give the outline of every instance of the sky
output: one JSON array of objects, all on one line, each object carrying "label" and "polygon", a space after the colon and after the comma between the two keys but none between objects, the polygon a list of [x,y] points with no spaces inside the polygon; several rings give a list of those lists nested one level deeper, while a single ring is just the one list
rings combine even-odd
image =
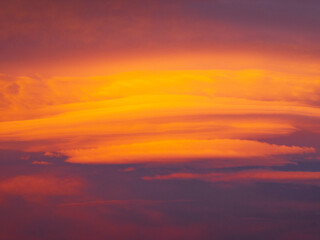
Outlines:
[{"label": "sky", "polygon": [[7,240],[64,240],[140,239],[183,240],[227,240],[236,239],[317,240],[320,236],[320,65],[320,2],[316,0],[170,0],[91,0],[12,0],[0,1],[0,238]]}]

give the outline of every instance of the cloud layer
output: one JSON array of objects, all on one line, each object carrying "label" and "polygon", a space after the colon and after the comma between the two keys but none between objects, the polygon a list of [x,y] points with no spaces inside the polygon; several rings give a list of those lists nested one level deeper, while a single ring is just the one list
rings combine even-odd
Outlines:
[{"label": "cloud layer", "polygon": [[[289,146],[266,143],[264,139],[290,134],[303,130],[318,132],[320,127],[316,123],[320,115],[318,95],[319,81],[317,77],[312,75],[303,77],[297,74],[277,73],[267,71],[249,70],[238,71],[230,70],[216,70],[212,71],[182,71],[130,72],[104,77],[82,78],[58,78],[44,79],[18,78],[14,80],[3,80],[3,110],[7,113],[0,124],[3,145],[7,148],[29,151],[58,152],[70,157],[69,161],[83,163],[127,163],[185,161],[200,159],[265,157],[273,155],[315,153],[316,148],[305,146]],[[273,91],[263,91],[266,85]],[[315,119],[307,122],[302,119]]]}]

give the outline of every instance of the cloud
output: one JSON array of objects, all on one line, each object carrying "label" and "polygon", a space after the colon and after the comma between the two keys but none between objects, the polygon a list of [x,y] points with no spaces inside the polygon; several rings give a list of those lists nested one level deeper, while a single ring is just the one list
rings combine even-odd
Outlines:
[{"label": "cloud", "polygon": [[[38,151],[66,155],[71,162],[102,163],[134,162],[181,161],[189,159],[218,158],[248,158],[275,155],[308,153],[315,152],[313,148],[294,146],[280,146],[264,143],[263,139],[290,134],[301,129],[317,132],[319,127],[316,123],[306,123],[300,118],[318,119],[320,115],[318,93],[320,83],[317,76],[310,74],[303,77],[297,74],[281,73],[257,70],[213,70],[209,71],[145,71],[124,73],[103,77],[81,78],[40,78],[20,77],[14,80],[18,90],[11,91],[7,80],[3,80],[4,113],[0,128],[2,147],[26,151]],[[274,91],[264,91],[267,84]],[[182,149],[182,144],[187,144],[189,149]]]},{"label": "cloud", "polygon": [[159,204],[169,203],[190,202],[192,201],[184,200],[154,200],[136,199],[132,199],[130,200],[103,200],[84,202],[79,202],[62,204],[59,206],[64,207],[80,207],[105,206],[110,206],[114,205],[125,206],[132,206],[130,205],[136,206],[161,205]]},{"label": "cloud", "polygon": [[[319,178],[318,163],[312,162],[319,158],[320,108],[319,0],[275,0],[262,1],[242,0],[182,0],[107,0],[70,0],[66,1],[38,0],[0,1],[0,67],[4,74],[0,74],[0,202],[1,206],[0,235],[5,239],[259,239],[318,239],[317,212]],[[224,188],[238,183],[237,188]],[[280,183],[301,184],[284,186]],[[187,201],[171,201],[183,198]],[[273,184],[250,184],[260,182]],[[190,181],[168,181],[177,179]]]},{"label": "cloud", "polygon": [[266,156],[288,154],[294,154],[311,153],[315,152],[315,149],[306,147],[288,146],[264,143],[256,141],[232,139],[200,140],[190,140],[184,139],[182,140],[168,140],[152,142],[136,143],[121,145],[108,146],[90,149],[79,149],[69,150],[64,153],[70,157],[67,161],[77,163],[132,163],[155,162],[175,162],[217,158],[248,158]]},{"label": "cloud", "polygon": [[283,171],[261,170],[248,170],[250,171],[245,171],[226,173],[210,173],[206,174],[188,173],[174,173],[166,175],[162,175],[148,176],[143,177],[144,180],[166,180],[183,179],[187,180],[194,179],[212,182],[219,183],[243,183],[266,182],[286,183],[303,184],[309,184],[313,185],[320,186],[320,176],[319,172],[307,172],[295,171],[291,172]]},{"label": "cloud", "polygon": [[19,195],[27,198],[34,197],[62,196],[75,195],[80,194],[84,187],[84,183],[80,179],[71,177],[62,177],[43,175],[20,175],[5,179],[0,182],[0,193],[5,194],[15,195]]},{"label": "cloud", "polygon": [[33,161],[32,164],[46,165],[48,165],[52,164],[52,162],[40,161]]},{"label": "cloud", "polygon": [[[168,96],[168,101],[170,96],[193,96],[195,101],[200,101],[199,95],[213,101],[228,98],[238,101],[252,100],[261,105],[268,102],[281,105],[286,104],[301,108],[307,104],[315,105],[319,104],[320,80],[319,75],[307,72],[301,73],[268,71],[268,70],[249,69],[247,70],[196,70],[174,71],[137,71],[97,77],[55,77],[47,78],[39,76],[29,77],[11,77],[4,75],[0,75],[0,88],[2,101],[0,107],[6,114],[0,117],[2,121],[38,118],[73,111],[104,107],[119,106],[127,101],[139,101],[138,96]],[[144,101],[153,101],[156,99],[148,98]],[[273,91],[264,91],[266,86]]]},{"label": "cloud", "polygon": [[[104,70],[117,59],[126,59],[130,57],[157,55],[161,52],[166,54],[169,60],[172,53],[182,52],[187,55],[195,51],[214,55],[218,52],[229,52],[233,53],[241,51],[267,55],[284,56],[299,61],[303,61],[309,57],[318,58],[318,44],[319,36],[317,29],[319,21],[318,12],[319,5],[315,0],[304,5],[298,1],[287,3],[287,1],[272,1],[267,3],[254,1],[174,1],[120,1],[94,1],[93,5],[85,1],[70,1],[66,3],[48,1],[19,1],[1,2],[0,21],[2,52],[0,59],[0,66],[4,69],[12,69],[16,72],[21,67],[26,71],[36,72],[41,71],[48,71],[60,61],[60,70],[80,62],[85,62],[84,67],[89,63],[95,65],[103,57],[102,63]],[[83,71],[83,68],[76,67],[77,71]],[[194,62],[192,56],[187,62]],[[223,66],[228,67],[229,61]]]}]

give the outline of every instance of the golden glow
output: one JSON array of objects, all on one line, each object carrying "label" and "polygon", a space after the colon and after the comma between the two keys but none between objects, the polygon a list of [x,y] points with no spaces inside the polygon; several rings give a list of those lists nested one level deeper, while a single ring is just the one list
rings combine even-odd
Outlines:
[{"label": "golden glow", "polygon": [[130,163],[153,162],[161,162],[165,163],[169,162],[207,159],[214,158],[249,158],[254,157],[275,155],[284,154],[289,154],[310,153],[314,152],[314,148],[307,148],[282,146],[269,144],[253,141],[233,139],[201,140],[181,140],[171,139],[173,140],[151,142],[143,143],[139,143],[124,145],[109,146],[106,142],[103,147],[99,147],[94,149],[74,150],[66,151],[67,155],[71,156],[69,161],[79,163],[85,163],[89,162],[96,163]]},{"label": "golden glow", "polygon": [[[35,79],[24,77],[17,78],[14,82],[3,86],[6,90],[3,108],[6,113],[0,125],[1,140],[6,142],[5,148],[22,148],[26,151],[60,152],[70,157],[69,161],[85,163],[113,163],[167,161],[201,158],[232,157],[252,157],[282,154],[295,154],[315,151],[314,149],[291,146],[278,146],[260,142],[259,140],[277,135],[285,135],[297,131],[301,126],[318,132],[318,127],[298,123],[290,116],[320,118],[320,109],[312,105],[320,97],[316,90],[320,84],[320,79],[313,75],[306,75],[302,78],[299,74],[289,74],[258,70],[213,70],[211,71],[151,71],[122,73],[105,77],[79,78],[65,78]],[[273,91],[265,91],[266,86]],[[33,141],[41,141],[34,145]],[[185,150],[184,145],[188,146]]]}]

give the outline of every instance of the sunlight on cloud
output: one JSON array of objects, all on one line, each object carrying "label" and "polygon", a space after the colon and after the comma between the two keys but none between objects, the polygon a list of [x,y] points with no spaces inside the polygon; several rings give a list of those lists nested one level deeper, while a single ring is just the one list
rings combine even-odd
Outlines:
[{"label": "sunlight on cloud", "polygon": [[72,157],[68,160],[76,163],[123,163],[160,162],[173,162],[180,161],[197,160],[215,158],[246,158],[275,155],[288,154],[311,153],[315,151],[313,148],[277,145],[269,144],[256,141],[242,140],[235,139],[199,140],[173,140],[161,141],[123,145],[108,146],[92,149],[87,149],[66,151],[67,156],[68,155]]},{"label": "sunlight on cloud", "polygon": [[[3,93],[1,97],[5,100],[1,107],[7,113],[0,124],[1,141],[5,147],[27,151],[60,152],[70,157],[69,161],[83,163],[125,163],[185,161],[189,159],[220,158],[247,158],[287,154],[315,153],[315,149],[311,147],[287,146],[264,143],[263,139],[279,135],[287,135],[306,127],[312,131],[319,131],[317,124],[305,125],[295,122],[294,117],[320,118],[319,99],[320,80],[313,75],[304,76],[256,70],[233,71],[229,70],[213,70],[211,71],[152,71],[123,73],[105,77],[81,78],[65,78],[35,79],[24,77],[17,78],[13,84],[2,80]],[[266,86],[274,91],[266,91]]]}]

